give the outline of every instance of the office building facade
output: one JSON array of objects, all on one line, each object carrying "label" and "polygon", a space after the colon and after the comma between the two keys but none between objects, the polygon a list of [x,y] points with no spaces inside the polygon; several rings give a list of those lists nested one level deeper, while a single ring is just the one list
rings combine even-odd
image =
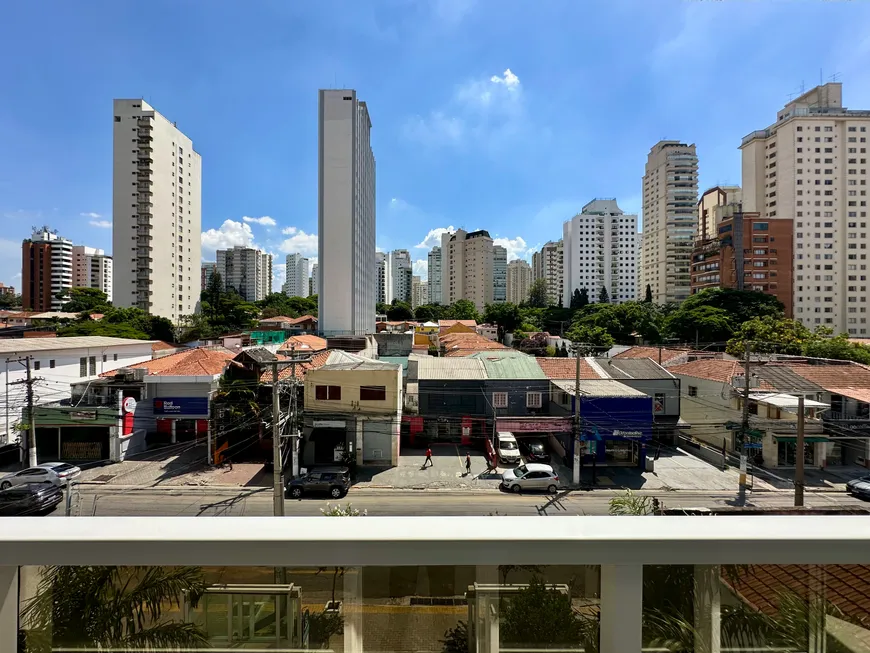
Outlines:
[{"label": "office building facade", "polygon": [[291,253],[286,256],[285,263],[285,282],[282,287],[282,293],[290,297],[308,297],[310,288],[309,279],[309,259],[298,253]]},{"label": "office building facade", "polygon": [[216,271],[220,276],[226,290],[234,289],[241,297],[250,302],[260,301],[272,292],[272,256],[258,249],[236,246],[231,249],[216,251]]},{"label": "office building facade", "polygon": [[440,246],[434,246],[428,254],[427,261],[427,283],[429,290],[429,303],[436,304],[442,304],[442,251]]},{"label": "office building facade", "polygon": [[507,250],[501,246],[493,246],[493,295],[492,299],[493,303],[502,303],[507,301],[508,270],[507,255]]}]

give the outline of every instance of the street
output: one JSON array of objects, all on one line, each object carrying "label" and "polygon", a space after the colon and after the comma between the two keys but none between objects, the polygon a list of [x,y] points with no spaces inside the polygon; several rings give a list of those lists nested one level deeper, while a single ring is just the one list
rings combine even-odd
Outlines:
[{"label": "street", "polygon": [[[470,492],[466,491],[355,490],[337,503],[348,504],[371,515],[388,516],[523,516],[608,515],[610,499],[622,493],[616,490],[570,491],[551,496],[540,494],[513,495],[498,491]],[[229,491],[225,489],[176,489],[148,490],[79,486],[71,503],[71,514],[81,516],[267,516],[272,514],[272,495],[268,489],[256,488]],[[736,492],[647,492],[639,491],[638,495],[655,496],[668,508],[724,507],[741,505]],[[870,504],[860,501],[840,492],[807,492],[806,503],[807,508],[870,508]],[[792,492],[748,492],[744,506],[754,508],[787,508],[793,506]],[[285,500],[285,516],[316,516],[329,503],[336,504],[328,499]],[[63,516],[66,510],[62,503],[52,515]]]}]

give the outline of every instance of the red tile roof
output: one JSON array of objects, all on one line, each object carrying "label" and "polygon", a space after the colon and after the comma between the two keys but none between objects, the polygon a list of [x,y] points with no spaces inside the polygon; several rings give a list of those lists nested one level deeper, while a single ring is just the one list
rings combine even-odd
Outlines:
[{"label": "red tile roof", "polygon": [[269,318],[264,318],[259,321],[262,323],[264,322],[269,323],[277,323],[290,322],[295,319],[290,317],[284,316],[276,316]]},{"label": "red tile roof", "polygon": [[682,375],[730,384],[732,377],[741,375],[743,371],[742,365],[739,361],[708,359],[701,359],[690,362],[671,366],[667,369],[671,374]]},{"label": "red tile roof", "polygon": [[[329,357],[333,350],[327,349],[310,355],[312,361],[293,365],[280,365],[278,369],[279,371],[279,380],[286,380],[292,378],[295,374],[295,378],[302,380],[308,370],[317,369],[325,365]],[[271,367],[267,365],[264,369],[260,376],[260,381],[264,383],[271,383],[273,379],[273,375]],[[285,356],[278,353],[279,360],[289,360],[290,356]]]},{"label": "red tile roof", "polygon": [[288,338],[280,347],[278,351],[290,350],[295,348],[298,351],[318,351],[327,349],[327,343],[326,339],[313,335],[296,335]]},{"label": "red tile roof", "polygon": [[[235,353],[222,348],[196,348],[164,356],[148,361],[131,365],[125,367],[136,369],[146,369],[149,376],[213,376],[223,373]],[[111,377],[117,374],[117,370],[102,373],[100,377]]]},{"label": "red tile roof", "polygon": [[152,351],[158,351],[170,349],[174,349],[178,348],[174,345],[163,341],[154,341],[152,344]]},{"label": "red tile roof", "polygon": [[466,356],[481,351],[509,349],[507,347],[497,342],[491,340],[475,332],[457,332],[443,335],[439,337],[440,344],[446,351],[446,356]]},{"label": "red tile roof", "polygon": [[[575,379],[576,375],[576,358],[571,358],[536,357],[536,361],[546,376],[550,379],[566,380]],[[580,379],[597,379],[601,378],[585,359],[580,358]]]},{"label": "red tile roof", "polygon": [[785,364],[800,376],[828,390],[832,388],[870,388],[870,366],[849,362],[812,365],[803,363],[793,363],[786,361]]},{"label": "red tile roof", "polygon": [[[658,363],[659,361],[659,347],[634,346],[613,356],[616,359],[626,359],[649,358]],[[661,363],[663,366],[670,361],[685,357],[689,354],[689,350],[671,349],[661,348]]]},{"label": "red tile roof", "polygon": [[317,322],[317,317],[307,314],[296,318],[291,318],[287,320],[290,324],[296,324],[304,322],[309,321]]}]

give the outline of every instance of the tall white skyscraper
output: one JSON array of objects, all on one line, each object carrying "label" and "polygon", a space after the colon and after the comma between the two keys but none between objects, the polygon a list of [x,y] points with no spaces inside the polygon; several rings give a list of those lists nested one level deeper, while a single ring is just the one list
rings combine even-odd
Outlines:
[{"label": "tall white skyscraper", "polygon": [[428,255],[428,278],[427,282],[429,295],[429,303],[438,304],[442,304],[442,250],[440,246],[434,246]]},{"label": "tall white skyscraper", "polygon": [[319,294],[318,277],[318,273],[319,267],[317,263],[314,263],[311,267],[311,275],[310,292],[309,296],[315,296]]},{"label": "tall white skyscraper", "polygon": [[395,300],[411,304],[412,298],[412,278],[413,274],[411,257],[408,250],[401,249],[399,250],[393,250],[389,255],[389,280],[387,298],[387,304]]},{"label": "tall white skyscraper", "polygon": [[[772,235],[775,220],[793,220],[794,250],[792,297],[794,317],[808,327],[827,326],[836,334],[841,333],[862,337],[870,336],[870,325],[865,311],[870,299],[867,289],[867,250],[870,246],[868,223],[867,193],[870,177],[866,163],[870,122],[870,111],[843,108],[841,82],[831,82],[811,89],[779,109],[775,122],[744,137],[741,144],[742,160],[743,211],[757,213],[772,224],[754,222],[753,230],[753,253],[766,254],[775,260],[777,246]],[[752,269],[752,283],[776,285],[788,282],[781,278],[771,278],[764,268]]]},{"label": "tall white skyscraper", "polygon": [[660,304],[683,301],[690,295],[691,256],[698,224],[698,160],[695,146],[675,141],[660,141],[650,149],[643,179],[643,228],[637,293],[644,298],[647,284],[651,289],[653,302]]},{"label": "tall white skyscraper", "polygon": [[517,259],[507,264],[507,301],[511,303],[518,304],[528,300],[533,276],[531,267],[528,262],[521,259]]},{"label": "tall white skyscraper", "polygon": [[73,287],[85,287],[98,289],[105,293],[108,301],[112,301],[113,267],[112,256],[106,256],[104,250],[85,246],[73,246],[72,250],[73,262]]},{"label": "tall white skyscraper", "polygon": [[240,246],[235,246],[230,250],[216,250],[216,272],[220,275],[225,288],[236,290],[240,296],[250,302],[259,301],[265,298],[272,290],[272,256],[257,249]]},{"label": "tall white skyscraper", "polygon": [[[289,297],[307,297],[309,292],[309,259],[304,257],[299,253],[287,254],[286,260],[285,277],[285,282],[282,288],[282,292]],[[313,274],[317,274],[315,263]]]},{"label": "tall white skyscraper", "polygon": [[411,302],[412,308],[416,308],[421,305],[427,304],[429,303],[428,292],[428,285],[426,281],[422,281],[419,276],[414,275],[412,278],[412,300]]},{"label": "tall white skyscraper", "polygon": [[115,99],[114,104],[113,158],[113,255],[114,261],[113,302],[118,307],[136,307],[176,322],[184,315],[191,314],[196,310],[201,290],[201,157],[194,149],[192,141],[170,121],[141,99]]},{"label": "tall white skyscraper", "polygon": [[544,279],[547,284],[548,301],[550,305],[561,305],[563,301],[563,240],[550,241],[545,244],[540,251],[533,254],[532,262],[533,280]]},{"label": "tall white skyscraper", "polygon": [[507,258],[507,252],[505,248],[501,246],[493,246],[493,271],[492,275],[493,283],[493,292],[492,301],[495,303],[502,303],[507,301],[508,267]]},{"label": "tall white skyscraper", "polygon": [[376,303],[384,304],[388,303],[388,289],[391,285],[388,254],[381,252],[376,252]]},{"label": "tall white skyscraper", "polygon": [[595,199],[583,207],[582,212],[563,224],[564,270],[564,286],[563,307],[569,307],[574,290],[587,289],[589,302],[597,302],[602,287],[606,289],[610,303],[622,303],[636,298],[636,267],[637,215],[625,215],[619,207],[615,199]]},{"label": "tall white skyscraper", "polygon": [[319,90],[318,181],[319,186],[318,205],[319,271],[319,329],[325,334],[366,334],[375,332],[375,307],[377,291],[375,252],[375,161],[370,142],[371,121],[365,102],[359,101],[355,90]]}]

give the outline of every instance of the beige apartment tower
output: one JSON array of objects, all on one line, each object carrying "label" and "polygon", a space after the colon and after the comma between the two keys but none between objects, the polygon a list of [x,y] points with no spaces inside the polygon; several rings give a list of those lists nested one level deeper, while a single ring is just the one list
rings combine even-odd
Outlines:
[{"label": "beige apartment tower", "polygon": [[448,305],[460,299],[466,299],[473,302],[479,311],[483,311],[486,304],[493,302],[493,241],[488,232],[484,230],[469,232],[460,229],[453,233],[442,234],[441,247],[441,296],[443,304]]},{"label": "beige apartment tower", "polygon": [[698,222],[697,204],[698,198],[698,160],[695,146],[675,141],[660,141],[650,149],[643,179],[643,232],[641,238],[641,253],[637,279],[637,297],[645,297],[647,284],[651,288],[653,302],[660,304],[683,301],[690,295],[690,260]]},{"label": "beige apartment tower", "polygon": [[507,264],[507,301],[515,304],[519,304],[528,300],[533,277],[532,269],[528,262],[521,259],[516,259]]},{"label": "beige apartment tower", "polygon": [[533,280],[544,279],[547,284],[548,304],[553,305],[561,305],[564,292],[563,271],[564,267],[563,258],[563,240],[550,241],[545,244],[540,251],[533,254],[532,261]]},{"label": "beige apartment tower", "polygon": [[870,128],[870,110],[847,110],[842,103],[842,83],[831,82],[814,88],[790,102],[778,112],[775,123],[766,128],[749,133],[742,142],[743,211],[757,213],[766,220],[791,219],[794,225],[793,298],[794,317],[808,327],[827,326],[835,332],[861,337],[870,336],[868,321],[868,248],[870,244],[867,211],[867,151]]},{"label": "beige apartment tower", "polygon": [[201,290],[201,157],[194,149],[192,141],[169,120],[141,99],[115,99],[114,103],[113,156],[113,302],[119,307],[138,307],[150,313],[178,322],[181,316],[195,313]]}]

